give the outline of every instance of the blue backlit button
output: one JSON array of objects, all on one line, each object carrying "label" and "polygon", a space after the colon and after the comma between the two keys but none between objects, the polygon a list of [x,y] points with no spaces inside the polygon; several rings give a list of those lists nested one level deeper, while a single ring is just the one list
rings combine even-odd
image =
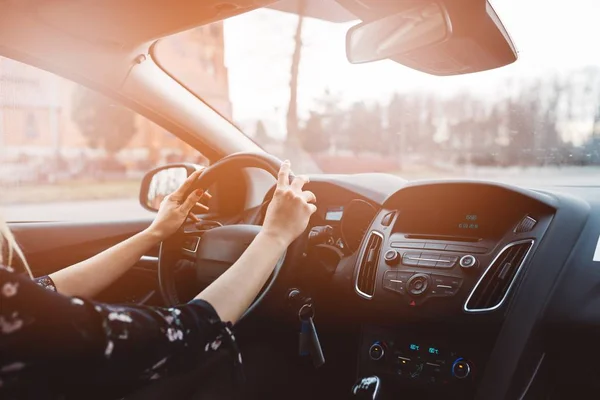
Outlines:
[{"label": "blue backlit button", "polygon": [[460,379],[464,379],[468,377],[470,375],[471,371],[471,367],[469,363],[465,360],[461,358],[459,358],[453,363],[452,368],[452,374],[455,378]]},{"label": "blue backlit button", "polygon": [[372,360],[376,361],[380,360],[384,357],[385,353],[385,344],[380,342],[376,342],[371,345],[371,346],[369,350],[369,356]]}]

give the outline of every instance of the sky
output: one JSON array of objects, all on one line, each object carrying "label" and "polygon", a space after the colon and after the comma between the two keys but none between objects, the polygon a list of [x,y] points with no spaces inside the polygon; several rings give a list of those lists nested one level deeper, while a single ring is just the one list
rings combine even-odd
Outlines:
[{"label": "sky", "polygon": [[[342,103],[387,101],[394,92],[430,91],[445,96],[462,91],[474,92],[486,96],[494,96],[508,77],[528,78],[555,72],[559,73],[589,65],[600,65],[600,46],[596,43],[600,37],[600,0],[492,0],[493,5],[517,47],[519,58],[516,63],[496,70],[454,77],[436,77],[419,72],[390,61],[383,61],[352,66],[345,57],[345,36],[347,29],[358,22],[339,24],[307,18],[304,27],[302,60],[300,68],[299,103],[301,116],[306,116],[328,90]],[[276,127],[275,134],[282,135],[289,96],[290,63],[297,16],[273,10],[261,9],[225,21],[225,42],[226,64],[229,71],[230,97],[233,104],[234,120],[241,122],[261,119]]]}]

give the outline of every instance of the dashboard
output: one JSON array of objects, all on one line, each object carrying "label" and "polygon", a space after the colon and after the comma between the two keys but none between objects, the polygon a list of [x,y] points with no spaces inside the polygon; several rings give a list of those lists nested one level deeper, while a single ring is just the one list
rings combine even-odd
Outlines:
[{"label": "dashboard", "polygon": [[[600,259],[594,260],[594,252],[599,252],[600,218],[598,199],[587,191],[574,195],[567,190],[537,191],[488,182],[456,181],[407,182],[384,174],[369,174],[365,176],[312,176],[308,187],[318,198],[318,212],[312,219],[307,248],[309,264],[327,269],[330,280],[323,284],[323,274],[318,280],[313,277],[304,284],[324,288],[319,300],[333,305],[335,317],[348,312],[355,319],[359,314],[361,322],[357,361],[357,376],[377,375],[384,378],[384,384],[398,395],[443,395],[447,398],[511,398],[530,389],[544,360],[558,347],[540,345],[548,340],[563,341],[569,326],[593,326],[600,321],[600,275],[597,271]],[[598,304],[597,311],[589,312],[589,303]],[[552,330],[539,329],[544,324],[551,324]]]}]

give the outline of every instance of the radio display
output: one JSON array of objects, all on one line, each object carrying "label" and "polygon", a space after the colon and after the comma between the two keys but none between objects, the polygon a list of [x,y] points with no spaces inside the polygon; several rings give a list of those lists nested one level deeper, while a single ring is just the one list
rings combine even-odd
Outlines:
[{"label": "radio display", "polygon": [[325,220],[328,221],[339,221],[342,219],[343,213],[343,207],[339,206],[341,207],[331,207],[327,209],[325,216]]},{"label": "radio display", "polygon": [[438,209],[430,210],[408,209],[402,211],[395,226],[395,231],[405,233],[463,237],[490,238],[501,236],[513,223],[513,216],[487,210],[485,211],[466,209]]}]

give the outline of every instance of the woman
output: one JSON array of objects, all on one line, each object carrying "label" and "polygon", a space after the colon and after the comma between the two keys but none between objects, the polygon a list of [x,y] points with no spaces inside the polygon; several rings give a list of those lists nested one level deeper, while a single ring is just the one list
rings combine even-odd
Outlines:
[{"label": "woman", "polygon": [[[155,220],[148,229],[90,259],[45,277],[41,283],[45,288],[24,276],[15,274],[10,266],[14,255],[27,267],[26,261],[5,224],[0,225],[0,243],[4,243],[6,257],[0,260],[5,267],[0,268],[0,398],[52,398],[74,395],[89,398],[106,388],[112,394],[124,394],[141,385],[169,374],[194,367],[202,357],[219,348],[222,340],[237,350],[230,326],[238,320],[263,286],[287,246],[305,230],[310,217],[316,210],[314,193],[301,190],[308,179],[299,176],[289,183],[290,163],[285,161],[279,173],[277,189],[268,208],[261,232],[234,265],[187,304],[167,309],[136,306],[113,306],[88,300],[107,287],[130,267],[149,249],[178,230],[202,195],[197,191],[185,196],[200,173],[193,173],[178,190],[165,198]],[[236,362],[241,368],[241,357]]]}]

